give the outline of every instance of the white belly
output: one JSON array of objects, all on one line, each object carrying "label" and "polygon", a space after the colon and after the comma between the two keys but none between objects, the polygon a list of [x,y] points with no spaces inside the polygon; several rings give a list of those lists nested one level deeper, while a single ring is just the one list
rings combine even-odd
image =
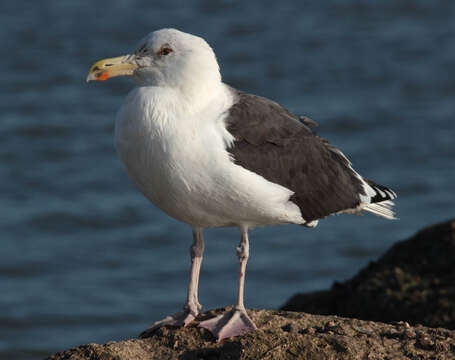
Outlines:
[{"label": "white belly", "polygon": [[[177,121],[173,118],[161,118],[155,110],[137,111],[142,105],[140,94],[128,102],[120,112],[116,124],[116,144],[118,152],[131,178],[141,192],[158,207],[169,215],[188,224],[205,227],[233,226],[243,224],[257,226],[284,223],[303,223],[298,207],[288,200],[292,192],[282,186],[271,183],[259,176],[232,163],[226,150],[226,137],[231,136],[225,131],[223,122],[192,122],[190,118],[184,118]],[[134,96],[134,91],[129,97]]]}]

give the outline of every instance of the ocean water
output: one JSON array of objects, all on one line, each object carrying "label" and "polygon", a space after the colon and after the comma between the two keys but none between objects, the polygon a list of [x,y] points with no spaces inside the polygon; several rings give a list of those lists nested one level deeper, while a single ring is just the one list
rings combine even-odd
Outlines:
[{"label": "ocean water", "polygon": [[[315,230],[292,225],[254,230],[251,234],[251,254],[247,269],[246,304],[252,308],[277,308],[296,292],[328,288],[333,282],[347,279],[397,241],[406,238],[425,225],[451,218],[455,213],[455,148],[454,144],[455,84],[455,3],[447,1],[376,1],[344,0],[327,2],[305,1],[178,1],[112,0],[108,2],[47,1],[5,1],[0,5],[1,43],[0,72],[0,359],[36,359],[83,343],[125,339],[139,335],[150,323],[178,310],[185,299],[189,265],[190,227],[171,219],[148,202],[133,186],[116,155],[113,143],[114,115],[134,83],[124,78],[98,83],[85,83],[86,72],[95,60],[128,53],[146,33],[164,27],[175,27],[204,37],[215,49],[225,82],[235,87],[276,100],[295,113],[307,115],[319,123],[317,133],[341,148],[360,173],[394,189],[398,194],[396,210],[400,221],[389,221],[371,216],[343,215],[324,219]],[[200,299],[205,308],[223,307],[234,302],[237,284],[237,259],[234,251],[240,236],[236,229],[206,230],[206,251],[200,281]]]}]

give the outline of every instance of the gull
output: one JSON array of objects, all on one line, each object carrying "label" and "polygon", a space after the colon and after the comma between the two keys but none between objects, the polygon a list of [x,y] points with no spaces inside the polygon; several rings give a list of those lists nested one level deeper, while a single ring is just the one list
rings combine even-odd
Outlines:
[{"label": "gull", "polygon": [[182,311],[154,323],[142,336],[149,334],[161,326],[187,326],[195,320],[202,308],[198,299],[198,283],[204,248],[203,232],[204,228],[237,227],[240,232],[240,242],[236,250],[239,261],[239,276],[237,302],[230,311],[199,323],[201,327],[208,329],[218,340],[253,332],[257,327],[248,315],[244,305],[244,280],[249,251],[248,231],[254,227],[284,224],[296,224],[314,228],[320,219],[333,214],[366,212],[393,220],[392,201],[396,196],[392,190],[359,175],[343,153],[310,129],[315,123],[304,117],[298,117],[277,103],[262,97],[242,92],[223,83],[215,53],[204,39],[175,29],[161,29],[146,35],[131,54],[97,61],[89,70],[87,80],[105,80],[119,76],[130,76],[137,85],[127,96],[116,117],[115,135],[117,151],[132,181],[145,197],[168,215],[193,227],[193,242],[190,248],[191,264],[187,298]]}]

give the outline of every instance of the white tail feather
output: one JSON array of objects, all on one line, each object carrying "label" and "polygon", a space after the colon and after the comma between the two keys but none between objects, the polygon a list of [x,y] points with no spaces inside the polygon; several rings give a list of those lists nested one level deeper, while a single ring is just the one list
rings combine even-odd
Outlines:
[{"label": "white tail feather", "polygon": [[396,219],[395,215],[392,209],[394,205],[393,201],[388,200],[382,202],[369,204],[365,204],[361,209],[362,210],[373,214],[379,216],[392,220]]}]

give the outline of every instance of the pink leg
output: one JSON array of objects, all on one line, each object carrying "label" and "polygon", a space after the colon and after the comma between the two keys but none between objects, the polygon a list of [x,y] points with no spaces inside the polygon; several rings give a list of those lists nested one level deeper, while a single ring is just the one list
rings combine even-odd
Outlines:
[{"label": "pink leg", "polygon": [[209,330],[212,334],[216,336],[218,341],[235,336],[239,336],[256,330],[257,328],[253,321],[249,317],[244,306],[244,285],[246,266],[249,255],[249,251],[248,228],[241,228],[242,234],[240,243],[237,249],[237,255],[239,259],[240,266],[239,277],[239,283],[237,303],[232,310],[216,317],[202,322],[198,325]]},{"label": "pink leg", "polygon": [[202,228],[193,228],[193,243],[190,249],[191,261],[191,267],[187,299],[183,308],[183,310],[175,314],[167,316],[167,317],[154,323],[151,327],[144,331],[140,336],[142,338],[150,336],[153,331],[162,326],[175,326],[179,327],[182,326],[186,327],[196,318],[202,308],[198,301],[198,283],[204,248],[204,243],[202,231]]}]

